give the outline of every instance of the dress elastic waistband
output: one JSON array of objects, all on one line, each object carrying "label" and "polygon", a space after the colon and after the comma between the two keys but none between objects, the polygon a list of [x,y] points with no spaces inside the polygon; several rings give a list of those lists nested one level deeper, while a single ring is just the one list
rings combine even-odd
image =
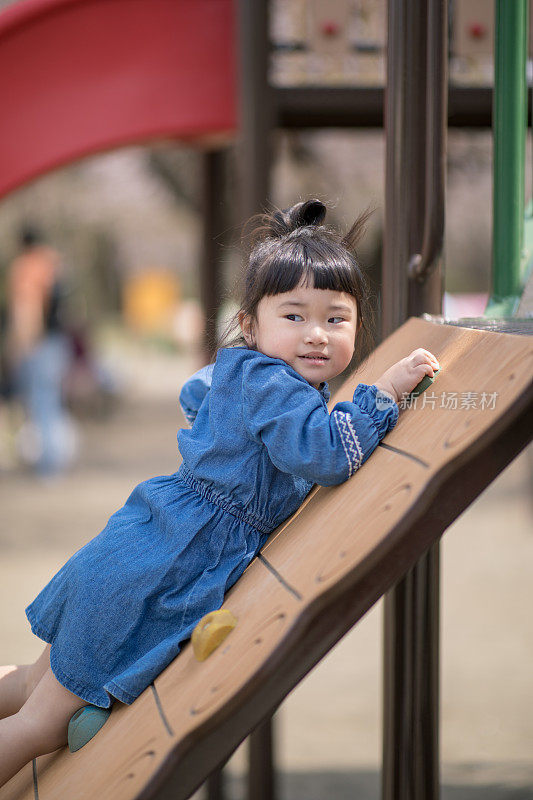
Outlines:
[{"label": "dress elastic waistband", "polygon": [[189,469],[182,464],[179,469],[177,475],[178,479],[182,481],[205,499],[231,514],[243,522],[255,528],[263,533],[270,533],[272,530],[272,526],[267,525],[263,520],[255,515],[245,511],[245,510],[217,493],[203,481],[195,477]]}]

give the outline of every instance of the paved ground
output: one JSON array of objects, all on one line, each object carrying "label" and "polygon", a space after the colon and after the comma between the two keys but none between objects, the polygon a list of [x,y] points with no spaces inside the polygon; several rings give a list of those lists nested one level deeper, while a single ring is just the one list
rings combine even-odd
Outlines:
[{"label": "paved ground", "polygon": [[[533,643],[531,613],[533,594],[533,502],[531,498],[533,457],[531,450],[522,454],[446,533],[443,544],[442,641],[442,747],[444,800],[524,800],[533,798]],[[108,422],[86,422],[82,427],[82,454],[78,465],[67,475],[47,485],[19,471],[5,468],[0,473],[0,609],[0,662],[5,663],[33,661],[43,646],[30,632],[22,610],[69,555],[98,532],[138,481],[150,476],[175,471],[178,457],[175,434],[182,421],[176,403],[180,384],[196,365],[190,360],[176,360],[168,356],[128,353],[123,362],[126,398]],[[379,604],[355,627],[288,697],[276,715],[276,747],[280,771],[280,800],[348,799],[375,800],[379,797],[381,610]],[[230,800],[244,798],[245,743],[230,760],[227,780]]]}]

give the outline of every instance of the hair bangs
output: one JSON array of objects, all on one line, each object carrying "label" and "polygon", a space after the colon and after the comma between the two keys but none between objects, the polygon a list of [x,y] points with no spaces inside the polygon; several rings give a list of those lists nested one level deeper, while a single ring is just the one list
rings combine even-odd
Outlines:
[{"label": "hair bangs", "polygon": [[302,283],[313,288],[345,292],[357,297],[361,289],[357,284],[357,272],[346,251],[338,252],[333,243],[329,243],[331,247],[325,247],[325,242],[313,242],[312,240],[300,238],[291,243],[292,246],[281,249],[276,248],[263,262],[257,273],[256,289],[259,296],[269,295],[270,296],[290,291]]}]

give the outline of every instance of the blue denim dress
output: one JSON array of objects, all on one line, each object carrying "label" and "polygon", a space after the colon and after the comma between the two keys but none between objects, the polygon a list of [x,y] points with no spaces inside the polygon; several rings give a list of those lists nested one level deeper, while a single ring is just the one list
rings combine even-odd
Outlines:
[{"label": "blue denim dress", "polygon": [[298,508],[314,484],[333,485],[346,481],[368,457],[398,419],[398,406],[374,386],[358,384],[352,401],[339,402],[329,414],[327,383],[316,390],[285,362],[242,347],[220,349],[215,362],[193,375],[183,387],[179,400],[192,429],[179,431],[178,440],[183,463],[175,474],[145,480],[134,489],[124,506],[111,516],[103,531],[72,556],[25,611],[35,634],[51,645],[51,668],[61,684],[89,703],[108,708],[115,698],[129,705],[176,656],[203,615],[222,606],[225,594],[237,580],[276,527]]}]

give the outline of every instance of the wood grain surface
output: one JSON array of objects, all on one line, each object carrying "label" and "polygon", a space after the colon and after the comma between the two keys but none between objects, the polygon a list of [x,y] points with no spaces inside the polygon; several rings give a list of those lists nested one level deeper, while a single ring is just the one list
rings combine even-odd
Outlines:
[{"label": "wood grain surface", "polygon": [[[345,383],[329,404],[349,398],[358,382],[372,383],[387,367],[419,346],[431,350],[441,362],[441,372],[418,405],[402,410],[396,427],[348,482],[335,487],[315,487],[299,510],[272,534],[260,553],[228,593],[223,604],[239,619],[236,627],[218,649],[204,662],[196,662],[189,642],[176,659],[130,707],[117,703],[108,722],[91,742],[74,755],[65,750],[37,760],[38,800],[84,800],[183,799],[189,796],[218,764],[223,762],[268,713],[272,713],[290,691],[386,590],[388,590],[531,438],[533,411],[533,342],[531,338],[446,326],[412,318],[377,348],[362,368]],[[32,800],[36,797],[31,764],[0,791],[0,800]],[[482,394],[496,396],[492,405],[480,408]],[[441,405],[443,397],[457,396],[457,406]],[[471,402],[460,403],[465,392]]]},{"label": "wood grain surface", "polygon": [[[417,318],[412,318],[374,352],[367,364],[343,385],[333,400],[348,399],[358,382],[373,383],[392,362],[402,357],[412,349],[413,342],[435,354],[442,368],[431,387],[417,399],[415,408],[404,408],[395,429],[387,436],[387,444],[419,457],[434,470],[471,445],[500,418],[506,414],[515,401],[531,384],[533,372],[533,343],[531,338],[433,324]],[[490,403],[495,393],[494,404]]]},{"label": "wood grain surface", "polygon": [[[149,688],[130,707],[117,702],[109,719],[95,737],[77,752],[71,753],[66,749],[51,755],[37,759],[37,769],[39,798],[98,799],[106,797],[122,800],[136,796],[161,764],[167,754],[170,737],[158,708],[153,691]],[[27,796],[33,798],[33,792]]]},{"label": "wood grain surface", "polygon": [[34,789],[33,764],[31,763],[24,767],[19,772],[11,781],[0,790],[0,795],[3,800],[17,800],[26,796],[30,800],[34,800]]}]

